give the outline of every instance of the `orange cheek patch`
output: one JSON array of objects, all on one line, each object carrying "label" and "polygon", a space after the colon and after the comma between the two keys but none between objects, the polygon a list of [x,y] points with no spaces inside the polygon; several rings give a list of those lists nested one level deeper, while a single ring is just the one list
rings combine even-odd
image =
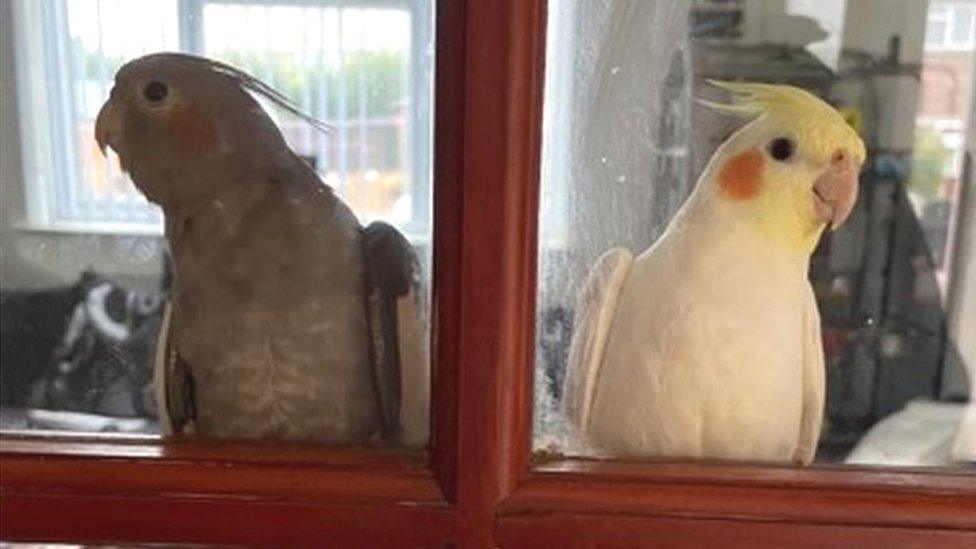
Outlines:
[{"label": "orange cheek patch", "polygon": [[758,193],[763,162],[763,154],[758,150],[751,150],[739,154],[729,159],[721,169],[718,175],[719,184],[724,194],[734,200],[747,200],[755,197]]},{"label": "orange cheek patch", "polygon": [[194,153],[202,153],[213,149],[217,141],[217,134],[215,124],[211,118],[192,106],[177,105],[169,115],[168,126],[169,136],[175,148],[183,152]]}]

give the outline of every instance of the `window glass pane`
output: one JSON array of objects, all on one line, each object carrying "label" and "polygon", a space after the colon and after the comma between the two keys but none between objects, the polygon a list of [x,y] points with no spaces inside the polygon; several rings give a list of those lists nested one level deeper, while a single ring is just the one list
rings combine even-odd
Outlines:
[{"label": "window glass pane", "polygon": [[973,45],[974,19],[974,11],[973,6],[963,4],[955,6],[953,21],[952,36],[952,42],[956,45],[964,47]]},{"label": "window glass pane", "polygon": [[946,44],[947,40],[947,23],[945,19],[933,19],[928,20],[926,31],[925,40],[927,45],[938,46]]},{"label": "window glass pane", "polygon": [[[537,452],[605,457],[688,457],[806,463],[812,461],[881,464],[947,465],[976,460],[976,411],[968,405],[976,359],[974,352],[976,257],[971,253],[973,206],[964,162],[972,150],[973,52],[948,51],[924,37],[938,24],[947,25],[945,4],[908,2],[725,2],[668,0],[610,4],[557,0],[549,3],[539,243],[534,445]],[[729,82],[774,84],[773,88],[724,86]],[[753,94],[756,98],[733,109],[721,106]]]},{"label": "window glass pane", "polygon": [[[166,423],[203,436],[421,445],[426,441],[429,382],[427,309],[431,261],[432,2],[428,0],[379,1],[83,0],[19,0],[3,3],[2,93],[2,328],[3,428],[158,433]],[[199,57],[144,57],[159,52],[179,52]]]},{"label": "window glass pane", "polygon": [[[56,43],[65,42],[67,49],[61,62],[55,61],[71,77],[52,84],[60,87],[57,101],[50,108],[66,117],[65,123],[74,134],[63,153],[63,169],[71,173],[73,179],[63,178],[54,185],[51,218],[68,222],[93,222],[113,220],[150,226],[161,224],[161,212],[146,201],[127,180],[123,173],[100,154],[94,141],[94,124],[96,115],[110,88],[113,75],[125,60],[156,51],[177,50],[179,46],[176,0],[148,3],[71,0],[60,5],[50,4],[44,16],[54,25],[66,27],[67,38],[52,36],[46,42],[52,46],[48,55],[57,59],[62,53]],[[119,25],[120,20],[131,21],[131,25]]]},{"label": "window glass pane", "polygon": [[[306,112],[313,113],[335,130],[326,134],[296,119],[279,122],[288,142],[296,152],[312,160],[325,180],[360,214],[369,218],[393,219],[402,223],[410,223],[413,198],[408,185],[406,154],[408,123],[411,28],[410,11],[400,9],[273,6],[208,3],[204,11],[205,54],[248,70],[292,98]],[[290,33],[273,32],[282,28],[295,29]]]}]

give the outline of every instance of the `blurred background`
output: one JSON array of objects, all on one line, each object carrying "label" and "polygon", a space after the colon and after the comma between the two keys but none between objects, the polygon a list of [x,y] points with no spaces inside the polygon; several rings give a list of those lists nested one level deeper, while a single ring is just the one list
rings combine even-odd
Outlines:
[{"label": "blurred background", "polygon": [[114,157],[104,158],[94,142],[94,121],[113,84],[115,71],[126,61],[157,51],[180,51],[219,59],[258,77],[293,100],[299,108],[332,126],[328,134],[265,103],[289,143],[351,207],[364,223],[381,218],[399,227],[418,249],[427,281],[430,273],[430,190],[433,0],[0,0],[0,202],[0,242],[2,425],[5,429],[42,428],[93,431],[154,432],[154,406],[148,389],[155,338],[169,283],[161,210],[147,202],[118,167]]},{"label": "blurred background", "polygon": [[720,116],[696,104],[692,98],[723,99],[706,79],[787,83],[808,89],[839,108],[869,147],[856,211],[839,232],[825,234],[811,262],[811,276],[821,312],[828,372],[827,411],[817,460],[910,465],[947,465],[976,461],[976,412],[968,405],[976,372],[976,204],[972,180],[976,2],[961,0],[660,0],[645,2],[550,0],[540,226],[536,377],[535,448],[546,453],[587,453],[575,445],[558,408],[577,295],[591,263],[611,246],[625,246],[638,253],[654,242],[683,201],[712,152],[742,121]]}]

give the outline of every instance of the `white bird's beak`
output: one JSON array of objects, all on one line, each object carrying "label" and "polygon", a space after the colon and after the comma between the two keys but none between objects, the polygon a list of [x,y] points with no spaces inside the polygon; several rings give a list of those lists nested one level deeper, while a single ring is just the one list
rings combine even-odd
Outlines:
[{"label": "white bird's beak", "polygon": [[835,230],[840,227],[852,211],[856,201],[858,192],[858,177],[860,166],[851,161],[842,158],[835,160],[827,170],[815,181],[812,191],[815,211],[820,221],[831,224],[831,229]]},{"label": "white bird's beak", "polygon": [[117,151],[116,145],[121,133],[122,125],[122,119],[113,101],[110,98],[102,107],[98,114],[95,125],[95,135],[96,141],[100,150],[104,155],[108,145]]}]

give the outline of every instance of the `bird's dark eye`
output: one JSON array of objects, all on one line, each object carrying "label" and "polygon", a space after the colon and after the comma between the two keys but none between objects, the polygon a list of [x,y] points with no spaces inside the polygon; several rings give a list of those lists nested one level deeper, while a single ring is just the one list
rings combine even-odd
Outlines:
[{"label": "bird's dark eye", "polygon": [[776,138],[770,143],[769,148],[770,155],[776,160],[781,161],[785,161],[793,156],[796,147],[793,140],[786,138]]},{"label": "bird's dark eye", "polygon": [[166,85],[159,81],[151,81],[144,87],[143,94],[145,99],[151,102],[159,102],[164,100],[168,94],[168,89]]}]

